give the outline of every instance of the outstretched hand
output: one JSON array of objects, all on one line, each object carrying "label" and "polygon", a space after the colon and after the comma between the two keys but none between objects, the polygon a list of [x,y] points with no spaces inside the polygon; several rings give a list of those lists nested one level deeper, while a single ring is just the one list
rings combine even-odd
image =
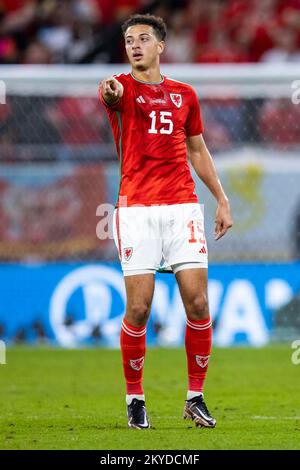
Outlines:
[{"label": "outstretched hand", "polygon": [[117,101],[122,97],[123,93],[123,87],[121,83],[116,79],[113,76],[102,81],[100,87],[101,85],[102,96],[103,94],[104,100],[108,103],[112,103]]}]

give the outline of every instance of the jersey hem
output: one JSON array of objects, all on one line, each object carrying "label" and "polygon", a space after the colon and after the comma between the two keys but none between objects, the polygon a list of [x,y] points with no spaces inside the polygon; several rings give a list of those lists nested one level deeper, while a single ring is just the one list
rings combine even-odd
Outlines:
[{"label": "jersey hem", "polygon": [[180,204],[195,203],[199,203],[199,201],[197,197],[190,199],[166,201],[154,201],[148,202],[150,201],[144,202],[138,201],[129,203],[125,206],[120,206],[118,201],[115,207],[117,208],[124,207],[130,207],[134,206],[136,207],[140,206],[142,207],[144,206],[149,207],[154,206],[173,205]]}]

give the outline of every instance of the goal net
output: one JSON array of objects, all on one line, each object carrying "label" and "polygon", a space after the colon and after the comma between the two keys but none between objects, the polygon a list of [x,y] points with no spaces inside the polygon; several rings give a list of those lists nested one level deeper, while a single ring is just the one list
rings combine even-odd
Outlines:
[{"label": "goal net", "polygon": [[[0,101],[0,261],[61,260],[117,260],[117,253],[112,240],[109,222],[118,191],[119,171],[115,147],[106,114],[97,97],[99,80],[112,74],[129,71],[127,66],[90,65],[86,66],[1,66],[1,90],[7,94]],[[210,261],[267,260],[291,260],[299,257],[300,253],[300,96],[300,66],[285,65],[226,65],[214,66],[184,65],[164,65],[162,71],[166,75],[194,86],[199,96],[205,129],[204,137],[213,156],[222,182],[231,202],[235,223],[230,235],[217,242],[213,241],[215,201],[194,174],[199,201],[204,204]],[[104,220],[100,237],[96,227]]]}]

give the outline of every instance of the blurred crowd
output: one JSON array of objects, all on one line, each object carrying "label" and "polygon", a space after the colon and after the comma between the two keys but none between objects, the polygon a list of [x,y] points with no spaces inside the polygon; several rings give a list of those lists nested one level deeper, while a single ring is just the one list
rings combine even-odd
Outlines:
[{"label": "blurred crowd", "polygon": [[[0,0],[0,64],[22,63],[27,64],[73,63],[115,63],[126,61],[120,23],[133,12],[150,12],[164,18],[168,26],[168,36],[163,61],[173,63],[195,62],[202,63],[277,61],[282,63],[300,61],[300,0],[119,0]],[[42,159],[52,160],[110,158],[114,155],[114,144],[105,113],[99,105],[97,97],[9,96],[6,106],[0,106],[0,160],[8,162]],[[205,138],[212,152],[220,152],[245,143],[278,146],[294,146],[300,144],[300,107],[293,105],[290,99],[277,98],[267,99],[236,99],[202,99],[201,104],[205,127]]]},{"label": "blurred crowd", "polygon": [[120,24],[129,14],[139,12],[149,12],[163,17],[168,25],[167,45],[163,60],[170,63],[179,62],[214,63],[231,62],[235,63],[264,61],[273,62],[300,62],[300,0],[164,0],[158,1],[140,0],[0,0],[0,64],[19,63],[32,64],[55,63],[121,62],[125,60]]}]

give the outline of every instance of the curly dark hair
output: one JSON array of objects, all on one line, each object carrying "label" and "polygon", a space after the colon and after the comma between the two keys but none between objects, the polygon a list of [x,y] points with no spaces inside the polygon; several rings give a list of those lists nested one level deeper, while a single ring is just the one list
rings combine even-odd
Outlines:
[{"label": "curly dark hair", "polygon": [[155,16],[148,13],[149,14],[137,14],[131,15],[122,25],[122,30],[124,35],[126,31],[129,27],[139,24],[147,25],[152,26],[156,36],[159,41],[164,41],[166,37],[167,31],[167,27],[163,19],[160,17]]}]

